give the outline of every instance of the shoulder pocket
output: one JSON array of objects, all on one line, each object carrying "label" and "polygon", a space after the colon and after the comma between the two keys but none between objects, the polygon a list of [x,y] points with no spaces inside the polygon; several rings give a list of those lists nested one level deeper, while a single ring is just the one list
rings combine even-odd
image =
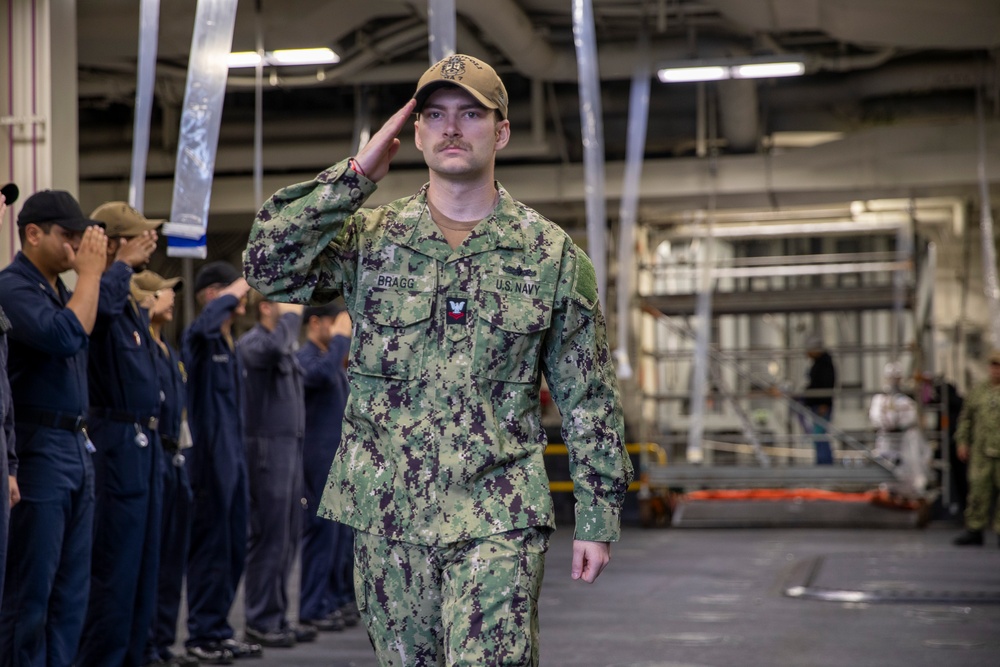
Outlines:
[{"label": "shoulder pocket", "polygon": [[434,292],[413,292],[372,288],[368,293],[360,298],[359,319],[352,342],[352,356],[353,370],[362,374],[397,379],[408,380],[417,376],[421,367],[425,343],[428,339],[427,322],[431,316]]}]

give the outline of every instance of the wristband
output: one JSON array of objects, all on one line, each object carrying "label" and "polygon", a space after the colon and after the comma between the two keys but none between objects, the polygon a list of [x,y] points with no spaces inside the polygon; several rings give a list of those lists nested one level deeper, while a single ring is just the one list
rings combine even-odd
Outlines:
[{"label": "wristband", "polygon": [[365,172],[360,166],[360,165],[356,159],[352,157],[349,161],[349,164],[354,171],[362,176],[368,178]]}]

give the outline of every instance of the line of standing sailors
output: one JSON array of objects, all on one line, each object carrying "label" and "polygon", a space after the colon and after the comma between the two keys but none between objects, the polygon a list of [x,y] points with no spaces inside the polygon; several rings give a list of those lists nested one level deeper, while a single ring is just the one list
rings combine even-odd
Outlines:
[{"label": "line of standing sailors", "polygon": [[[87,217],[69,192],[46,190],[26,199],[17,221],[22,250],[0,274],[0,358],[7,370],[0,382],[0,445],[5,449],[0,520],[0,556],[10,547],[0,579],[0,665],[120,665],[224,663],[263,651],[258,643],[237,640],[227,620],[246,561],[250,487],[243,429],[243,366],[232,338],[233,319],[243,311],[248,285],[232,266],[219,262],[203,266],[193,289],[204,309],[182,338],[185,364],[162,336],[162,326],[172,319],[174,291],[181,288],[178,278],[168,280],[144,269],[156,247],[158,225],[121,201],[104,204]],[[188,582],[188,655],[172,655],[186,562]],[[344,618],[303,616],[321,629],[342,629]],[[286,531],[286,569],[299,539],[298,531]],[[77,271],[76,292],[70,292],[59,276],[68,269]],[[314,597],[303,580],[303,599]],[[346,378],[339,411],[346,400]],[[292,524],[302,515],[287,515]],[[0,222],[6,209],[0,200]]]}]

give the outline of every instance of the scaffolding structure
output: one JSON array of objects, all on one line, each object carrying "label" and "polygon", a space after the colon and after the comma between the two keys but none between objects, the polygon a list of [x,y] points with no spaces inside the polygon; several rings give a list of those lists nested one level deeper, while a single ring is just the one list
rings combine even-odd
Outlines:
[{"label": "scaffolding structure", "polygon": [[[842,206],[780,211],[696,212],[643,222],[644,252],[637,270],[636,340],[644,440],[658,444],[668,462],[644,460],[644,480],[651,490],[807,486],[820,489],[859,490],[895,483],[894,468],[873,456],[875,430],[867,417],[871,397],[883,390],[883,367],[892,361],[906,370],[906,385],[920,402],[921,421],[927,440],[943,454],[951,445],[940,426],[941,403],[927,400],[924,384],[937,376],[942,352],[936,348],[934,307],[937,254],[929,229],[960,236],[964,222],[962,203],[951,199],[852,202]],[[833,414],[827,426],[834,450],[834,465],[815,465],[814,435],[801,431],[798,416],[807,409],[800,403],[810,362],[806,355],[806,338],[821,336],[837,367]],[[939,467],[947,467],[947,455],[938,457]],[[704,385],[696,382],[702,368]]]}]

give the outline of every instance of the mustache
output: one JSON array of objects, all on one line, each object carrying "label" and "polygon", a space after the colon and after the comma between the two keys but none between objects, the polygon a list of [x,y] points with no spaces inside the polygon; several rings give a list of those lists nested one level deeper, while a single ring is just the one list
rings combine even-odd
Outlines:
[{"label": "mustache", "polygon": [[456,140],[449,140],[447,141],[442,141],[435,145],[434,150],[436,153],[450,148],[458,148],[462,150],[470,150],[471,146],[464,142]]}]

